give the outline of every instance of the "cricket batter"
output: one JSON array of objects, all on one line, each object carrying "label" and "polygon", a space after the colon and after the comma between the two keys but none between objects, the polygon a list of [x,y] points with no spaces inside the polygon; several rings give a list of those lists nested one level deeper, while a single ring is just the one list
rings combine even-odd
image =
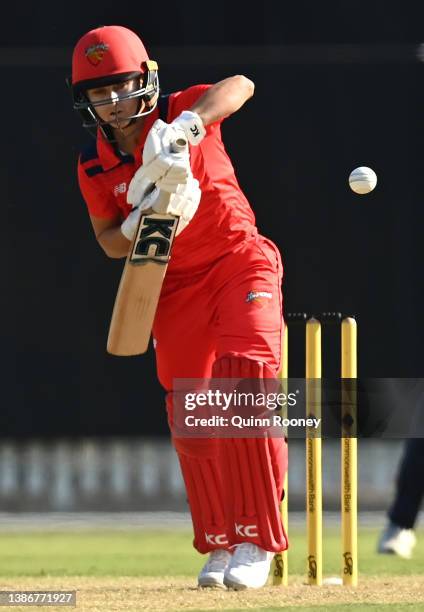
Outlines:
[{"label": "cricket batter", "polygon": [[[258,234],[252,210],[237,181],[233,167],[221,139],[221,122],[242,107],[254,93],[254,84],[242,75],[231,76],[213,85],[196,85],[166,96],[159,93],[157,63],[151,61],[138,35],[121,26],[106,26],[88,32],[78,42],[73,52],[72,87],[74,106],[96,138],[80,155],[78,166],[79,183],[98,242],[109,258],[125,258],[143,208],[154,207],[160,188],[172,194],[167,212],[182,215],[153,327],[158,376],[167,393],[168,421],[173,422],[173,378],[274,378],[279,368],[282,326],[282,264],[275,244]],[[283,438],[172,438],[183,473],[194,529],[194,548],[210,555],[197,580],[201,587],[258,588],[266,583],[273,554],[287,549],[287,540],[279,509],[287,463],[287,447]],[[182,134],[189,143],[189,155],[172,154],[169,143]]]}]

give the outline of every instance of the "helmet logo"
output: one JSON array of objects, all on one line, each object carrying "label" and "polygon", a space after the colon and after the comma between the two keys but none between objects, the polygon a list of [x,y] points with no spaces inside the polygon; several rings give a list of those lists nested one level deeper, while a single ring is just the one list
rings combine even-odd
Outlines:
[{"label": "helmet logo", "polygon": [[108,51],[109,47],[106,43],[100,43],[91,46],[86,49],[85,54],[89,62],[94,66],[98,66],[101,62],[106,52]]}]

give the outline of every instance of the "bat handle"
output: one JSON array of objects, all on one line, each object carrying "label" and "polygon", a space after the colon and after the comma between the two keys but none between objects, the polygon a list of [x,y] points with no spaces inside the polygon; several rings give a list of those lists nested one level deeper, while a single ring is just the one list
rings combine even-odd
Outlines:
[{"label": "bat handle", "polygon": [[[184,137],[180,137],[173,141],[170,145],[170,149],[172,153],[178,153],[182,152],[186,149],[187,145],[187,141]],[[148,189],[146,191],[144,195],[148,195],[153,191],[155,187],[155,183],[152,183]]]},{"label": "bat handle", "polygon": [[184,137],[180,137],[176,139],[176,140],[172,142],[170,146],[171,152],[175,153],[179,153],[185,150],[187,146],[187,141]]}]

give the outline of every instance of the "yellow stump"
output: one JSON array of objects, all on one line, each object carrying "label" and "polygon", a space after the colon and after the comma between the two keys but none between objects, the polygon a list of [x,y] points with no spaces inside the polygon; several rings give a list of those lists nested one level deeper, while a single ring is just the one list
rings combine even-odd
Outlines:
[{"label": "yellow stump", "polygon": [[349,431],[354,433],[355,437],[341,437],[341,501],[342,523],[342,576],[344,585],[357,586],[358,580],[357,520],[357,444],[356,431],[357,421],[355,380],[357,376],[357,326],[354,318],[345,318],[342,323],[341,341],[342,413],[342,427],[345,433]]},{"label": "yellow stump", "polygon": [[[273,585],[280,586],[288,586],[288,551],[283,551],[282,553],[278,553],[274,556],[273,565]],[[283,383],[284,387],[282,392],[287,391],[288,365],[288,328],[286,324],[283,331],[282,348],[282,366],[280,374],[280,378],[284,381]],[[287,535],[288,533],[288,471],[285,476],[284,487],[284,498],[281,504],[280,509],[282,520]],[[287,406],[285,412],[284,417],[287,413]]]},{"label": "yellow stump", "polygon": [[[308,553],[307,561],[308,584],[322,586],[322,572],[323,568],[322,559],[322,452],[320,430],[307,430],[306,445],[306,504]],[[306,406],[307,416],[321,418],[321,392],[320,383],[322,366],[321,361],[321,326],[318,320],[311,318],[306,323]]]}]

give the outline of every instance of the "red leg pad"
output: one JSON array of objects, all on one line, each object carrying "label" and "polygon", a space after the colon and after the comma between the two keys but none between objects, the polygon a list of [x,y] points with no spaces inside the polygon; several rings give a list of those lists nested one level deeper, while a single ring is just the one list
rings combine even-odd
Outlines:
[{"label": "red leg pad", "polygon": [[[224,486],[224,503],[227,526],[227,533],[230,545],[252,542],[269,551],[279,552],[287,548],[287,537],[282,524],[280,512],[280,502],[283,492],[283,485],[288,463],[287,445],[284,438],[238,438],[236,439],[221,439],[220,463]],[[213,367],[213,378],[275,378],[274,371],[265,364],[241,357],[229,356],[217,360]]]},{"label": "red leg pad", "polygon": [[[173,443],[178,455],[190,508],[194,532],[193,546],[201,553],[207,553],[215,549],[228,548],[228,540],[226,532],[226,524],[223,506],[223,485],[219,467],[219,440],[196,438],[173,438]],[[173,404],[170,393],[167,398],[168,408]]]}]

